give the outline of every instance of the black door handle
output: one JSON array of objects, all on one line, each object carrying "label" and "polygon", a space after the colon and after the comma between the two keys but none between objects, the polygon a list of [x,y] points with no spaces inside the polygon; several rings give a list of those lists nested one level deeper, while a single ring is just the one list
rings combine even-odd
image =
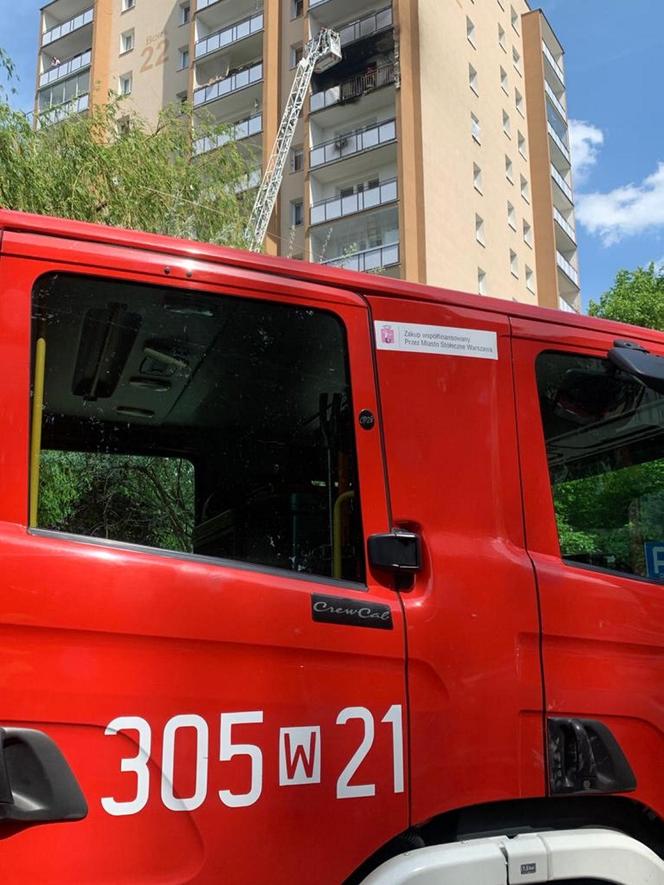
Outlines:
[{"label": "black door handle", "polygon": [[42,731],[22,728],[0,728],[0,820],[30,823],[80,820],[87,815],[87,803],[72,770],[54,741]]}]

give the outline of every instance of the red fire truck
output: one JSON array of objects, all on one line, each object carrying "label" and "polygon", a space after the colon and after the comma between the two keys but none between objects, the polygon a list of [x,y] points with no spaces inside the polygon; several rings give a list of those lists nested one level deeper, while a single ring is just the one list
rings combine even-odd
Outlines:
[{"label": "red fire truck", "polygon": [[664,474],[664,334],[592,319],[321,266],[61,220],[0,211],[0,563],[0,870],[7,883],[181,882],[286,883],[396,882],[491,883],[589,880],[627,883],[664,881]]}]

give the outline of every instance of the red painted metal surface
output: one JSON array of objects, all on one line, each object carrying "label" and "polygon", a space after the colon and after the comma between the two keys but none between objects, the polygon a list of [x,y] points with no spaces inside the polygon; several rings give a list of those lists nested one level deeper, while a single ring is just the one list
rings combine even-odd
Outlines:
[{"label": "red painted metal surface", "polygon": [[[551,713],[601,718],[613,730],[638,776],[638,798],[664,817],[663,608],[661,589],[638,581],[571,568],[560,561],[534,371],[534,358],[544,348],[604,354],[615,337],[633,337],[664,354],[664,336],[614,324],[381,278],[95,226],[0,212],[0,420],[3,432],[0,448],[0,725],[40,727],[57,741],[80,782],[91,809],[84,822],[4,829],[0,860],[6,882],[339,882],[391,837],[442,812],[480,803],[546,795],[543,696]],[[389,605],[394,630],[366,630],[312,621],[311,594],[337,591],[335,583],[86,541],[26,530],[30,391],[30,294],[36,278],[56,270],[323,307],[337,314],[347,329],[354,410],[369,409],[379,417],[374,430],[356,432],[364,537],[399,525],[418,531],[423,538],[424,566],[410,588],[398,593],[387,575],[370,572],[366,588],[343,588],[338,595]],[[375,351],[372,326],[374,319],[495,332],[498,360]],[[289,784],[279,765],[283,728],[320,729],[320,780]],[[251,714],[231,728],[238,754],[228,759],[228,714]],[[150,729],[147,759],[126,763],[138,753],[138,728]],[[182,717],[172,763],[163,760],[176,715]],[[404,722],[404,768],[400,781],[397,709]],[[103,731],[116,717],[135,717],[115,735]],[[173,798],[197,795],[196,807],[185,811]],[[536,571],[544,630],[540,637]],[[541,678],[540,639],[544,650],[545,686]]]},{"label": "red painted metal surface", "polygon": [[629,327],[620,327],[618,336],[613,326],[576,331],[572,336],[564,326],[532,321],[514,322],[514,357],[527,538],[538,578],[542,614],[544,671],[548,714],[599,719],[611,729],[635,773],[638,790],[629,794],[664,818],[664,597],[661,586],[617,573],[603,573],[561,562],[535,375],[535,359],[544,350],[605,357],[617,337],[639,341],[654,353],[664,354],[664,335],[654,333],[629,334]]}]

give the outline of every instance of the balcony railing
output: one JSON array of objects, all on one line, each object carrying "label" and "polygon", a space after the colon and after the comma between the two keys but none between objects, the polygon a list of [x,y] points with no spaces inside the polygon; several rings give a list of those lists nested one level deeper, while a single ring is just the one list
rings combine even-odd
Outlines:
[{"label": "balcony railing", "polygon": [[544,55],[550,63],[553,69],[559,78],[560,82],[564,86],[565,82],[563,70],[556,60],[544,41],[542,41],[542,47]]},{"label": "balcony railing", "polygon": [[578,271],[574,267],[558,250],[556,253],[556,259],[558,267],[560,267],[570,280],[578,287],[579,285],[579,278]]},{"label": "balcony railing", "polygon": [[221,98],[262,81],[263,77],[263,66],[260,62],[206,86],[201,87],[194,92],[194,105],[198,106]]},{"label": "balcony railing", "polygon": [[553,165],[551,165],[551,175],[569,201],[573,203],[573,194],[571,188]]},{"label": "balcony railing", "polygon": [[384,122],[341,134],[326,142],[312,148],[310,154],[310,167],[316,167],[392,142],[396,141],[396,119],[391,119]]},{"label": "balcony railing", "polygon": [[567,221],[559,210],[554,207],[553,213],[555,220],[565,232],[572,241],[576,243],[576,233],[574,227]]},{"label": "balcony railing", "polygon": [[91,63],[91,49],[73,57],[66,62],[53,67],[41,74],[39,84],[41,88],[68,76],[90,65]]},{"label": "balcony railing", "polygon": [[218,135],[201,138],[194,142],[194,154],[197,155],[213,150],[226,144],[232,141],[240,141],[262,132],[262,114],[260,113],[241,121],[232,126],[229,131]]},{"label": "balcony railing", "polygon": [[359,74],[325,90],[312,94],[310,101],[310,109],[312,113],[337,104],[357,100],[366,94],[395,82],[395,64],[387,64]]},{"label": "balcony railing", "polygon": [[209,6],[219,2],[219,0],[197,0],[196,7],[196,13],[201,11]]},{"label": "balcony railing", "polygon": [[38,126],[41,127],[57,123],[74,114],[83,112],[87,110],[89,106],[89,94],[85,93],[58,106],[46,109],[40,110],[38,116]]},{"label": "balcony railing", "polygon": [[567,114],[565,109],[548,82],[544,81],[544,85],[546,94],[563,121],[567,121]]},{"label": "balcony railing", "polygon": [[399,243],[388,245],[361,251],[337,258],[325,260],[322,264],[353,270],[366,272],[379,270],[399,264]]},{"label": "balcony railing", "polygon": [[568,162],[571,162],[570,151],[568,147],[558,135],[551,124],[547,123],[548,132],[551,137],[562,153]]},{"label": "balcony railing", "polygon": [[199,59],[213,52],[230,46],[256,33],[262,32],[264,27],[264,17],[262,12],[245,18],[233,25],[215,32],[198,41],[195,47],[195,58]]},{"label": "balcony railing", "polygon": [[94,17],[94,9],[90,8],[75,17],[44,32],[42,38],[42,46],[45,46],[62,37],[92,22]]},{"label": "balcony railing", "polygon": [[377,186],[343,197],[333,197],[313,204],[311,208],[311,225],[332,221],[353,214],[388,204],[396,201],[398,197],[397,186],[397,178],[382,183]]},{"label": "balcony railing", "polygon": [[341,45],[345,46],[357,41],[373,35],[381,31],[391,28],[393,24],[392,6],[383,9],[356,20],[339,29]]}]

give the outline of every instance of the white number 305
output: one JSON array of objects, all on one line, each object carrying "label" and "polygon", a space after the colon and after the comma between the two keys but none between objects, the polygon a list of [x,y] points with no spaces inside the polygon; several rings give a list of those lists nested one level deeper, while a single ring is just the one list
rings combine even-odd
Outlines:
[{"label": "white number 305", "polygon": [[[161,801],[170,811],[192,811],[200,807],[207,798],[209,733],[208,724],[201,716],[194,714],[178,714],[166,722],[163,734],[161,776]],[[100,802],[107,813],[114,816],[124,816],[139,813],[147,804],[150,791],[150,763],[152,743],[152,729],[144,718],[133,716],[121,716],[111,720],[104,733],[113,736],[121,732],[136,731],[138,751],[135,755],[121,759],[120,770],[135,775],[136,791],[133,799],[125,800],[103,797]],[[259,725],[263,723],[263,711],[221,713],[219,762],[226,762],[239,756],[249,758],[251,772],[249,789],[241,794],[225,789],[218,790],[219,801],[231,808],[251,806],[260,799],[263,788],[263,753],[259,745],[233,743],[233,727],[237,725]],[[321,726],[281,728],[279,744],[279,785],[320,783]],[[366,707],[347,707],[340,711],[336,719],[338,727],[358,719],[363,725],[362,740],[338,778],[336,785],[336,798],[341,799],[375,796],[376,784],[350,784],[351,780],[373,746],[375,735],[375,721],[372,713]],[[190,796],[176,796],[174,790],[175,747],[178,733],[183,729],[193,729],[196,743],[194,786]],[[403,793],[404,787],[402,705],[392,705],[380,721],[392,728],[393,793]]]}]

